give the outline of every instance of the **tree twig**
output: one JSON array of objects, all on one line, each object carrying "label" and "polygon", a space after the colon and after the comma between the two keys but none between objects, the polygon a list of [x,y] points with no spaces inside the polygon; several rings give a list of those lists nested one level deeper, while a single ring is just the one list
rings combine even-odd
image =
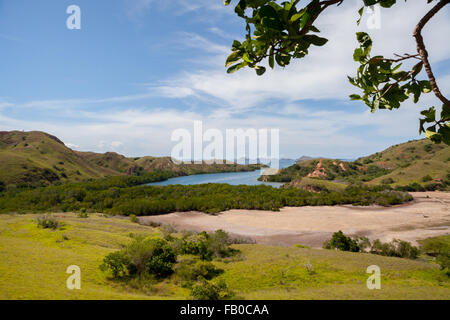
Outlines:
[{"label": "tree twig", "polygon": [[450,0],[442,0],[435,6],[420,20],[415,29],[413,35],[415,37],[417,44],[417,50],[422,60],[433,91],[437,97],[442,101],[444,105],[450,108],[450,102],[441,92],[438,86],[429,61],[428,58],[428,53],[425,46],[423,37],[421,33],[424,27],[433,16],[445,6],[450,3]]}]

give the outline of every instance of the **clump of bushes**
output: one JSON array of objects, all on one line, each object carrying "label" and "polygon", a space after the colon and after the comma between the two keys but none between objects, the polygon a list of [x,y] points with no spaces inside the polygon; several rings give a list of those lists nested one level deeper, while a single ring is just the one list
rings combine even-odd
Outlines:
[{"label": "clump of bushes", "polygon": [[416,247],[413,246],[408,242],[396,239],[389,243],[383,243],[377,238],[372,244],[369,252],[374,254],[386,256],[397,257],[412,259],[416,259],[420,253],[420,250]]},{"label": "clump of bushes", "polygon": [[176,262],[177,255],[168,242],[162,239],[152,239],[137,237],[130,244],[120,251],[111,253],[106,256],[99,268],[104,272],[111,271],[113,278],[134,277],[141,277],[150,276],[159,279],[164,278],[173,273],[173,268]]},{"label": "clump of bushes", "polygon": [[41,217],[38,217],[37,219],[37,223],[38,227],[45,229],[50,229],[55,230],[60,228],[61,226],[62,228],[62,223],[60,222],[55,218],[49,215],[45,215]]},{"label": "clump of bushes", "polygon": [[450,276],[450,236],[443,236],[441,237],[429,238],[421,241],[421,249],[428,255],[435,258],[435,261],[439,264],[442,271],[448,276]]},{"label": "clump of bushes", "polygon": [[230,247],[232,240],[226,232],[222,230],[217,230],[215,233],[211,234],[204,232],[194,235],[186,235],[182,240],[180,247],[180,251],[182,254],[186,254],[199,256],[202,260],[211,260],[214,258],[224,258],[229,257],[237,253],[238,251]]},{"label": "clump of bushes", "polygon": [[360,251],[360,247],[358,245],[357,241],[345,235],[342,231],[338,231],[333,234],[331,239],[327,241],[323,244],[323,248],[326,249],[335,249],[343,251],[358,252]]},{"label": "clump of bushes", "polygon": [[210,262],[194,259],[189,259],[189,258],[182,261],[177,265],[175,269],[175,273],[179,279],[183,281],[187,287],[192,287],[192,284],[197,281],[210,280],[214,278],[223,273],[224,270],[216,268],[214,264]]},{"label": "clump of bushes", "polygon": [[132,214],[129,216],[131,222],[136,223],[138,222],[138,217],[137,219],[136,215]]},{"label": "clump of bushes", "polygon": [[80,212],[77,213],[77,217],[80,218],[88,218],[89,216],[89,214],[88,214],[86,209],[84,208],[83,207],[80,211]]},{"label": "clump of bushes", "polygon": [[117,279],[124,278],[147,277],[155,279],[162,279],[172,274],[179,254],[198,256],[199,260],[186,259],[179,263],[177,267],[177,273],[182,280],[191,281],[196,281],[200,279],[204,279],[209,280],[221,273],[221,270],[215,268],[213,264],[207,261],[217,258],[228,257],[238,252],[238,250],[230,248],[230,238],[226,232],[219,230],[212,234],[204,232],[194,235],[187,235],[180,239],[171,236],[164,239],[159,239],[145,238],[133,235],[133,241],[121,250],[109,254],[104,258],[100,268],[102,271],[111,273],[112,277]]},{"label": "clump of bushes", "polygon": [[393,178],[389,177],[390,178],[385,178],[381,180],[382,184],[387,184],[387,185],[391,184],[395,182]]},{"label": "clump of bushes", "polygon": [[341,231],[334,233],[331,239],[323,243],[323,249],[335,249],[343,251],[358,252],[366,252],[379,255],[412,259],[416,259],[421,252],[418,248],[413,246],[408,242],[396,239],[389,243],[383,243],[378,239],[374,240],[372,244],[367,237],[352,238],[346,235]]},{"label": "clump of bushes", "polygon": [[[230,248],[231,239],[226,232],[219,230],[212,234],[204,232],[197,234],[187,234],[180,239],[169,235],[164,238],[147,238],[140,236],[130,235],[133,239],[131,243],[126,246],[121,250],[108,254],[100,266],[101,271],[110,273],[113,279],[125,281],[129,284],[143,289],[153,282],[169,277],[174,273],[177,278],[182,281],[184,286],[192,289],[194,297],[200,299],[223,299],[230,296],[230,291],[220,283],[207,282],[224,272],[209,261],[215,258],[228,257],[240,251]],[[184,255],[179,262],[178,255]]]},{"label": "clump of bushes", "polygon": [[225,281],[221,280],[217,282],[208,281],[204,280],[196,284],[192,287],[191,292],[192,297],[196,300],[225,300],[230,299],[235,295],[226,285]]}]

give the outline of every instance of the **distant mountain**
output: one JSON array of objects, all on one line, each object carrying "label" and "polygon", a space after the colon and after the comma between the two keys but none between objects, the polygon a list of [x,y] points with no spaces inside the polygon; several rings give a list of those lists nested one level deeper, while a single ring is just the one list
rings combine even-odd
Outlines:
[{"label": "distant mountain", "polygon": [[200,173],[228,172],[257,170],[259,165],[214,164],[174,164],[170,157],[150,157],[129,158],[113,152],[108,152],[103,154],[91,152],[81,152],[72,150],[56,137],[46,133],[37,131],[30,132],[14,131],[1,131],[0,136],[0,183],[7,184],[49,184],[57,182],[80,181],[91,178],[96,179],[107,176],[126,175],[136,175],[157,170],[176,172],[179,176]]},{"label": "distant mountain", "polygon": [[301,156],[301,157],[296,160],[299,161],[310,160],[314,159],[314,157],[306,156]]}]

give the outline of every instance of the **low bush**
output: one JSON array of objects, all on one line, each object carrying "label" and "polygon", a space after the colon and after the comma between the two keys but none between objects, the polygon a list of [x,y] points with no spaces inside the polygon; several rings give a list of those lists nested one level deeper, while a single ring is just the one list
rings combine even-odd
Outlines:
[{"label": "low bush", "polygon": [[386,256],[397,257],[412,259],[416,259],[420,253],[419,249],[413,246],[408,242],[400,240],[395,239],[389,243],[383,243],[377,239],[372,244],[370,249],[370,253]]},{"label": "low bush", "polygon": [[324,243],[323,248],[328,249],[335,249],[343,251],[359,252],[360,250],[357,241],[345,235],[344,235],[342,231],[338,231],[332,235],[332,238]]},{"label": "low bush", "polygon": [[183,281],[187,282],[188,284],[192,284],[192,282],[201,280],[203,279],[210,280],[223,273],[223,270],[215,267],[215,265],[210,262],[196,260],[194,259],[185,259],[178,264],[175,269],[175,274]]},{"label": "low bush", "polygon": [[84,210],[81,210],[78,214],[77,212],[77,217],[80,218],[88,218],[89,216],[89,215],[86,210],[85,208]]},{"label": "low bush", "polygon": [[441,270],[445,272],[447,276],[450,276],[450,236],[442,236],[440,237],[436,237],[430,238],[420,241],[421,245],[421,250],[426,254],[430,256],[435,257],[436,261],[440,266]]},{"label": "low bush", "polygon": [[191,292],[192,297],[196,300],[224,300],[231,299],[235,294],[227,287],[226,283],[222,280],[218,282],[213,282],[204,280],[206,281],[201,281],[196,284],[192,287]]},{"label": "low bush", "polygon": [[177,255],[168,242],[162,239],[151,239],[136,237],[130,244],[120,251],[108,254],[104,259],[100,269],[105,272],[110,271],[114,278],[118,278],[126,276],[134,277],[141,276],[150,275],[156,278],[165,278],[173,272],[173,268],[176,262]]},{"label": "low bush", "polygon": [[381,180],[382,184],[391,184],[395,182],[392,178],[388,177],[390,178],[385,178]]},{"label": "low bush", "polygon": [[383,243],[378,239],[372,242],[366,237],[360,237],[352,238],[346,235],[341,231],[334,233],[331,239],[324,242],[323,247],[325,249],[335,249],[343,251],[360,252],[368,252],[374,254],[386,256],[397,257],[412,259],[416,259],[421,252],[418,248],[413,246],[408,242],[396,239],[389,243]]},{"label": "low bush", "polygon": [[222,230],[217,230],[215,233],[211,234],[204,232],[194,235],[186,235],[183,239],[180,248],[180,252],[183,254],[187,254],[199,256],[203,260],[211,260],[214,258],[222,258],[229,257],[237,253],[238,251],[230,247],[232,241],[228,234]]},{"label": "low bush", "polygon": [[50,229],[55,230],[61,227],[63,225],[57,219],[49,215],[45,215],[41,217],[38,217],[37,219],[37,223],[38,227],[45,229]]}]

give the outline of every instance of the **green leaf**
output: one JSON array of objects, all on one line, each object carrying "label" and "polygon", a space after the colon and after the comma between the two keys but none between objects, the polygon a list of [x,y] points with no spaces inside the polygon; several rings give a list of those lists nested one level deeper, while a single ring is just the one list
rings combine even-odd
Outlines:
[{"label": "green leaf", "polygon": [[266,68],[262,66],[259,66],[255,68],[256,72],[258,76],[262,76],[266,71]]},{"label": "green leaf", "polygon": [[325,45],[328,41],[328,39],[320,37],[316,35],[306,35],[302,38],[306,41],[312,43],[312,44],[317,46],[321,46]]},{"label": "green leaf", "polygon": [[227,59],[225,65],[225,67],[228,67],[239,60],[240,60],[240,52],[238,51],[234,51]]},{"label": "green leaf", "polygon": [[244,61],[244,62],[231,66],[233,67],[228,68],[227,73],[230,74],[235,72],[236,71],[237,71],[242,68],[248,65],[248,63]]}]

